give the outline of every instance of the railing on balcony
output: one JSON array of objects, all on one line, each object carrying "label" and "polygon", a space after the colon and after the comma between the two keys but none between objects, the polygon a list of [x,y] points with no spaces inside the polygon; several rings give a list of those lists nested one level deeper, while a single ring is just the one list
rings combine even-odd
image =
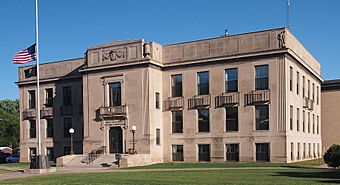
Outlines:
[{"label": "railing on balcony", "polygon": [[40,112],[40,114],[41,118],[52,117],[53,117],[53,108],[51,107],[46,107],[48,108],[43,108]]},{"label": "railing on balcony", "polygon": [[100,110],[100,116],[103,117],[110,117],[112,118],[117,117],[126,118],[127,111],[126,110],[127,106],[125,105],[121,105],[123,106],[106,107],[101,107]]},{"label": "railing on balcony", "polygon": [[237,92],[225,92],[221,94],[220,95],[215,97],[215,107],[223,107],[234,106],[239,104],[239,93]]},{"label": "railing on balcony", "polygon": [[179,110],[183,109],[184,105],[184,98],[182,97],[168,97],[167,99],[163,101],[163,107],[164,111],[175,110]]},{"label": "railing on balcony", "polygon": [[211,96],[210,94],[208,95],[195,95],[195,96],[190,98],[189,100],[188,98],[188,109],[192,109],[203,108],[209,107],[211,103]]},{"label": "railing on balcony", "polygon": [[314,101],[308,98],[309,97],[304,97],[303,104],[303,108],[310,109],[308,110],[313,110],[314,108]]},{"label": "railing on balcony", "polygon": [[266,90],[254,90],[246,94],[245,95],[245,105],[251,105],[262,104],[266,104],[270,102],[270,90],[268,89],[264,89]]},{"label": "railing on balcony", "polygon": [[22,112],[23,121],[24,120],[31,118],[36,118],[37,113],[36,110],[37,109],[33,109],[31,110],[26,110]]},{"label": "railing on balcony", "polygon": [[60,108],[60,112],[62,116],[67,115],[73,115],[73,106],[71,105],[62,105]]}]

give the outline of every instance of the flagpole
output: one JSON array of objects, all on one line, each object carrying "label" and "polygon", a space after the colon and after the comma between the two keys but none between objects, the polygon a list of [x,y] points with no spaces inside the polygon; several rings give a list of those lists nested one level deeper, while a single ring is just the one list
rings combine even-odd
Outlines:
[{"label": "flagpole", "polygon": [[35,24],[36,22],[35,26],[36,46],[36,57],[37,75],[37,116],[38,132],[38,154],[39,156],[42,154],[41,149],[41,132],[40,115],[40,89],[39,82],[40,78],[39,63],[39,39],[38,34],[39,36],[38,21],[38,0],[36,0],[35,3]]}]

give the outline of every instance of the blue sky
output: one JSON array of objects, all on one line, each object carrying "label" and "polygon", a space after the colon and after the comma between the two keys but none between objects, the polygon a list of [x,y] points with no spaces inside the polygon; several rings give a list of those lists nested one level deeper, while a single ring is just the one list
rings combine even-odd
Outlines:
[{"label": "blue sky", "polygon": [[[72,58],[82,57],[87,47],[115,40],[140,39],[166,44],[220,36],[224,34],[224,29],[228,28],[230,34],[247,32],[286,26],[286,0],[155,0],[126,0],[122,1],[106,0],[39,0],[40,59],[42,63]],[[320,62],[324,79],[335,79],[340,77],[340,0],[291,0],[292,4],[291,11],[291,31]],[[14,65],[10,62],[17,51],[24,49],[35,42],[35,0],[2,0],[0,8],[0,29],[0,99],[8,98],[13,99],[18,98],[18,89],[14,82],[18,81],[17,69],[18,65]]]}]

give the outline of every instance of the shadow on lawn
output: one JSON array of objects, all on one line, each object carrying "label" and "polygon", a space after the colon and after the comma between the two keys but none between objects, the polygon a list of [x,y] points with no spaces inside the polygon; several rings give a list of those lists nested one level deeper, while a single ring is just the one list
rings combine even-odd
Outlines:
[{"label": "shadow on lawn", "polygon": [[320,170],[316,171],[298,172],[287,172],[289,171],[281,172],[276,172],[277,176],[283,176],[297,178],[303,178],[314,179],[321,183],[340,183],[340,170]]}]

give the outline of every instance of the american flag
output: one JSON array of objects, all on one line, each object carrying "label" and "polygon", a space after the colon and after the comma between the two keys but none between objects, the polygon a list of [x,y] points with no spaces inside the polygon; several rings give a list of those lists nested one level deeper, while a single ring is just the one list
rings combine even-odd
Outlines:
[{"label": "american flag", "polygon": [[24,50],[17,52],[15,56],[14,55],[13,63],[16,64],[23,64],[33,61],[37,60],[36,59],[36,44],[33,44],[33,45]]}]

